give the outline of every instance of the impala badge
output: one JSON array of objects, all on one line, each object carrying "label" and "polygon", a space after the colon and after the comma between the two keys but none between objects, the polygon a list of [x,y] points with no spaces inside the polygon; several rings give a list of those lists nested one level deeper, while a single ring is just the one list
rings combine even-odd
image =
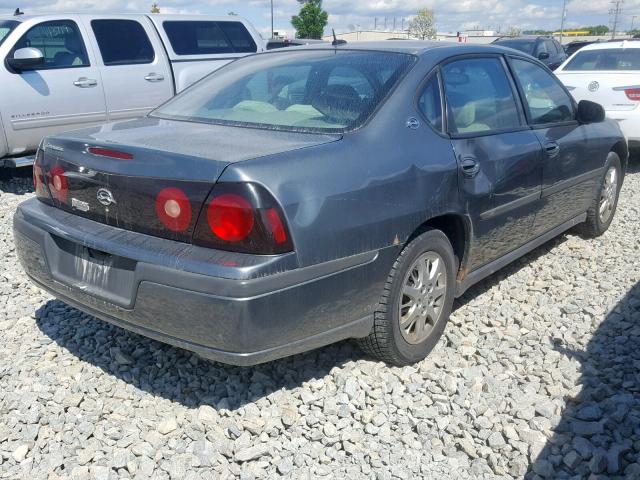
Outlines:
[{"label": "impala badge", "polygon": [[592,81],[588,86],[588,90],[591,92],[596,92],[599,88],[600,87],[599,82],[595,81]]},{"label": "impala badge", "polygon": [[104,188],[100,188],[97,192],[97,199],[99,203],[106,207],[116,203],[112,193],[108,189]]}]

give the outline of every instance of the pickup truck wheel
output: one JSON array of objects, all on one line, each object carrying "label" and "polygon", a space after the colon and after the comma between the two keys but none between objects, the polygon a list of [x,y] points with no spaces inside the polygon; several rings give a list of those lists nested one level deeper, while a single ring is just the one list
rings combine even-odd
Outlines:
[{"label": "pickup truck wheel", "polygon": [[596,238],[607,231],[614,217],[617,206],[620,189],[622,182],[622,170],[619,156],[615,152],[610,152],[607,158],[604,170],[597,193],[587,213],[587,218],[585,222],[577,227],[579,232],[588,237]]},{"label": "pickup truck wheel", "polygon": [[374,324],[369,336],[359,340],[360,347],[367,353],[390,364],[401,366],[412,364],[425,358],[434,347],[442,335],[451,312],[455,294],[455,275],[457,262],[451,245],[445,234],[438,230],[428,230],[414,239],[402,251],[390,272],[378,310],[374,313]]}]

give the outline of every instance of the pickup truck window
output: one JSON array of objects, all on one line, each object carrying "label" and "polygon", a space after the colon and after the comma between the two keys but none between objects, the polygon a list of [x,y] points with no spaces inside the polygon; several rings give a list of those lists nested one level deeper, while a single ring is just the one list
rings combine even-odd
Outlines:
[{"label": "pickup truck window", "polygon": [[248,30],[241,22],[225,21],[216,22],[212,21],[164,21],[163,26],[175,53],[179,55],[193,55],[235,53],[252,53],[257,51],[257,46]]},{"label": "pickup truck window", "polygon": [[[392,88],[415,62],[416,56],[400,53],[346,50],[305,50],[293,51],[287,49],[280,52],[248,57],[238,60],[217,71],[150,114],[156,117],[204,123],[301,131],[341,132],[359,127],[370,117]],[[390,69],[394,72],[384,80],[378,73],[383,69]]]},{"label": "pickup truck window", "polygon": [[36,69],[38,70],[85,67],[90,65],[85,45],[76,23],[70,20],[56,20],[41,23],[31,28],[16,44],[9,55],[21,48],[31,47],[40,50],[44,57],[44,64]]},{"label": "pickup truck window", "polygon": [[150,41],[143,27],[139,22],[132,20],[92,20],[91,24],[105,66],[114,66],[152,63],[155,58],[155,53]]},{"label": "pickup truck window", "polygon": [[20,24],[20,22],[14,21],[0,21],[0,45],[1,45],[8,35],[16,26]]}]

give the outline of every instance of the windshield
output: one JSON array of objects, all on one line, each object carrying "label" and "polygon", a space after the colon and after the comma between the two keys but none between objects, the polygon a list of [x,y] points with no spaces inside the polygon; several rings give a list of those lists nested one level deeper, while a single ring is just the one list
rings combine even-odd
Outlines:
[{"label": "windshield", "polygon": [[512,40],[500,40],[495,42],[496,44],[501,46],[518,50],[529,55],[533,55],[536,42],[534,41]]},{"label": "windshield", "polygon": [[629,71],[640,70],[640,48],[616,49],[607,48],[607,49],[579,51],[562,70],[566,71]]},{"label": "windshield", "polygon": [[16,21],[10,21],[0,20],[0,44],[1,46],[5,39],[8,35],[20,22]]},{"label": "windshield", "polygon": [[416,57],[409,54],[326,49],[282,52],[256,55],[239,60],[215,72],[153,112],[151,116],[172,119],[208,123],[313,131],[343,131],[355,128],[363,124],[394,85],[415,61]]}]

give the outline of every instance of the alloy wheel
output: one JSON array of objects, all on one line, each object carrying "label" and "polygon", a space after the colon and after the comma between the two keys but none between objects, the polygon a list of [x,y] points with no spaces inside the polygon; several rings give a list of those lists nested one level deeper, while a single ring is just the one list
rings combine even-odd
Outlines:
[{"label": "alloy wheel", "polygon": [[435,325],[440,320],[447,292],[447,274],[444,260],[438,253],[431,251],[424,253],[417,258],[408,270],[402,285],[399,307],[399,324],[401,333],[405,341],[410,344],[418,344],[426,339]]}]

